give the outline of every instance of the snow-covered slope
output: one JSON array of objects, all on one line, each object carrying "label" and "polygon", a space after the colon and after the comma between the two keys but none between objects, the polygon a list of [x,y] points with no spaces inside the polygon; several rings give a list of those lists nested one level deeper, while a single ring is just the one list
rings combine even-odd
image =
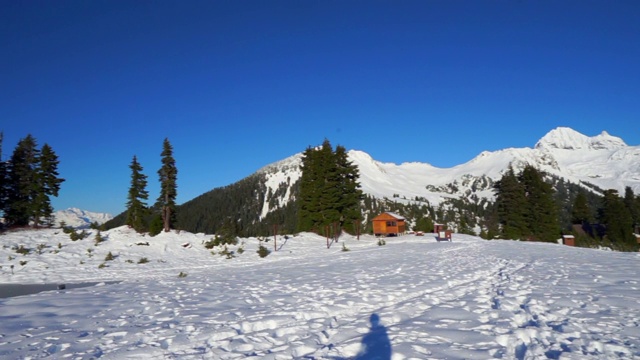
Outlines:
[{"label": "snow-covered slope", "polygon": [[[605,132],[593,137],[589,137],[569,128],[560,127],[551,131],[538,141],[533,148],[510,148],[492,152],[486,151],[466,163],[450,168],[438,168],[426,163],[413,162],[400,164],[379,162],[363,151],[353,150],[348,151],[349,159],[359,167],[361,187],[364,193],[380,198],[395,198],[399,201],[421,199],[436,205],[449,198],[469,197],[474,194],[478,198],[493,199],[492,186],[510,165],[517,171],[530,164],[550,174],[576,184],[589,183],[604,189],[616,189],[622,194],[626,186],[630,186],[636,193],[640,193],[640,146],[628,146],[622,139],[612,136]],[[291,185],[300,177],[301,154],[297,154],[287,159],[267,166],[259,171],[268,177],[267,188],[274,192],[288,180]],[[290,195],[289,191],[286,196],[280,199],[280,203],[288,202]],[[263,217],[268,211],[268,205],[263,212]]]},{"label": "snow-covered slope", "polygon": [[114,217],[112,215],[105,213],[99,213],[87,211],[75,208],[69,208],[69,209],[57,211],[53,214],[55,218],[54,225],[57,226],[62,222],[69,226],[76,228],[89,228],[92,223],[102,224]]},{"label": "snow-covered slope", "polygon": [[[353,237],[346,235],[327,249],[325,238],[307,233],[278,239],[277,251],[262,259],[256,252],[260,241],[255,238],[240,239],[240,244],[228,247],[237,256],[230,259],[219,255],[222,247],[213,248],[215,255],[202,244],[212,236],[173,231],[149,238],[124,227],[102,232],[105,241],[95,245],[93,229],[87,239],[75,241],[58,229],[4,233],[0,250],[0,283],[53,283],[52,290],[37,294],[0,299],[0,358],[7,359],[342,359],[370,359],[383,354],[385,359],[638,359],[640,355],[640,304],[638,298],[640,270],[638,254],[575,248],[556,244],[508,241],[484,241],[477,237],[454,234],[452,242],[438,242],[431,236],[403,236],[388,239],[386,246],[378,246],[374,236]],[[106,282],[95,286],[57,291],[54,285],[75,282]],[[25,256],[14,251],[20,247],[32,250]],[[273,239],[265,245],[273,251]],[[110,252],[114,260],[104,260]],[[10,287],[0,285],[0,293]],[[342,251],[342,243],[351,251]]]}]

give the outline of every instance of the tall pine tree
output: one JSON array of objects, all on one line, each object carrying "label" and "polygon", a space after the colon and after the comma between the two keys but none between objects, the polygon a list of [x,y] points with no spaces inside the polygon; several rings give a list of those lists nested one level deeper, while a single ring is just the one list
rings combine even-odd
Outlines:
[{"label": "tall pine tree", "polygon": [[156,204],[160,210],[163,223],[164,232],[170,231],[170,229],[175,227],[176,219],[176,203],[175,203],[177,195],[177,174],[178,172],[173,154],[173,149],[168,139],[166,137],[163,143],[163,150],[161,154],[162,158],[162,166],[158,171],[160,182],[160,194]]},{"label": "tall pine tree", "polygon": [[147,206],[145,201],[148,199],[148,193],[146,189],[147,183],[147,176],[142,173],[143,169],[137,160],[135,154],[129,167],[132,171],[130,188],[128,193],[127,214],[126,224],[133,228],[138,232],[144,232],[146,229],[144,220],[147,213]]},{"label": "tall pine tree", "polygon": [[57,197],[59,192],[61,183],[66,181],[59,177],[58,168],[59,161],[57,155],[48,144],[44,144],[40,152],[37,173],[37,177],[38,187],[36,196],[33,201],[34,217],[34,225],[38,226],[41,222],[50,226],[53,222],[53,209],[50,200],[51,195]]},{"label": "tall pine tree", "polygon": [[637,250],[637,243],[633,231],[633,222],[630,214],[624,203],[623,199],[619,197],[617,190],[610,189],[604,192],[603,204],[600,215],[602,223],[606,226],[606,236],[608,240],[617,245],[618,248]]},{"label": "tall pine tree", "polygon": [[0,212],[4,213],[5,206],[6,202],[8,181],[7,167],[7,163],[4,159],[2,153],[3,138],[3,134],[4,133],[0,132]]},{"label": "tall pine tree", "polygon": [[302,175],[300,181],[300,189],[298,197],[298,231],[315,231],[325,235],[325,228],[335,223],[351,226],[353,221],[361,218],[359,205],[363,195],[358,184],[359,173],[357,167],[349,162],[344,147],[338,146],[335,153],[329,141],[325,140],[320,148],[307,148],[303,154],[302,165]]},{"label": "tall pine tree", "polygon": [[636,196],[630,186],[625,187],[624,203],[631,217],[633,225],[636,226],[640,223],[640,210],[637,206]]},{"label": "tall pine tree", "polygon": [[587,197],[584,191],[580,191],[576,196],[573,204],[572,211],[572,224],[590,224],[592,221],[592,214],[591,210],[589,206]]},{"label": "tall pine tree", "polygon": [[30,134],[19,141],[9,161],[9,174],[7,190],[7,198],[5,206],[5,219],[10,226],[27,226],[33,218],[34,212],[34,200],[38,193],[38,182],[37,180],[39,152],[35,138]]},{"label": "tall pine tree", "polygon": [[346,150],[342,145],[337,145],[334,156],[337,168],[339,183],[340,195],[338,210],[341,215],[341,225],[351,230],[351,234],[357,230],[353,228],[354,222],[361,222],[362,218],[360,209],[360,205],[363,198],[363,193],[358,182],[359,176],[359,171],[358,167],[348,160],[348,156]]},{"label": "tall pine tree", "polygon": [[527,224],[529,231],[528,236],[536,240],[552,242],[559,238],[560,234],[560,227],[558,219],[558,211],[553,197],[554,193],[552,186],[544,181],[543,174],[531,165],[526,165],[520,176],[520,180],[524,187],[527,200],[527,210],[526,214]]},{"label": "tall pine tree", "polygon": [[496,195],[496,209],[499,223],[501,226],[501,236],[507,239],[522,239],[528,232],[526,213],[528,209],[526,196],[524,187],[519,181],[511,165],[500,180],[495,183],[494,188]]}]

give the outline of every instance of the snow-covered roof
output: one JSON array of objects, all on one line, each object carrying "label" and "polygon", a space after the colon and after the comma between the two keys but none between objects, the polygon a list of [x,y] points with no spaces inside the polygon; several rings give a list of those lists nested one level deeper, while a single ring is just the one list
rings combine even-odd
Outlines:
[{"label": "snow-covered roof", "polygon": [[395,218],[399,220],[405,220],[405,218],[395,213],[391,212],[385,212],[385,213],[390,215]]}]

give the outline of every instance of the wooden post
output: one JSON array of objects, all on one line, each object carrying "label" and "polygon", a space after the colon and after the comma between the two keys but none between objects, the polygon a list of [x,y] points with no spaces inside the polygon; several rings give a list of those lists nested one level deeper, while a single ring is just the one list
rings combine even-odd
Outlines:
[{"label": "wooden post", "polygon": [[273,225],[274,244],[274,251],[277,251],[277,237],[278,225],[276,224]]},{"label": "wooden post", "polygon": [[330,246],[329,239],[329,225],[325,225],[325,233],[327,241],[327,248],[328,250]]}]

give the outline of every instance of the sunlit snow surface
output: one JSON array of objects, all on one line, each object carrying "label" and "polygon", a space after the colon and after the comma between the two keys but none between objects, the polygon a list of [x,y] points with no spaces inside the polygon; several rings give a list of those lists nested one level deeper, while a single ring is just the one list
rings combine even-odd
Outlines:
[{"label": "sunlit snow surface", "polygon": [[[154,238],[138,236],[124,227],[101,233],[107,240],[96,247],[92,237],[74,242],[57,230],[17,232],[0,236],[0,282],[5,283],[54,283],[123,280],[119,283],[0,299],[0,358],[104,359],[289,359],[293,358],[324,359],[372,358],[370,352],[390,343],[393,359],[603,359],[640,357],[640,256],[636,254],[574,248],[561,245],[507,241],[485,241],[475,237],[454,234],[453,242],[438,242],[430,235],[387,238],[387,245],[378,246],[375,238],[366,235],[359,240],[347,235],[327,249],[325,238],[310,234],[277,239],[277,251],[262,259],[256,254],[258,239],[243,239],[245,252],[232,259],[212,254],[201,244],[211,236],[182,233],[164,233]],[[27,256],[20,255],[10,248],[21,244],[33,251]],[[372,329],[372,314],[379,316],[380,324]],[[117,259],[104,262],[109,250]],[[369,344],[369,353],[362,347],[363,341]],[[265,244],[273,251],[273,239]],[[145,256],[150,263],[137,264]],[[343,242],[350,251],[342,251]],[[149,246],[134,244],[148,242]]]}]

